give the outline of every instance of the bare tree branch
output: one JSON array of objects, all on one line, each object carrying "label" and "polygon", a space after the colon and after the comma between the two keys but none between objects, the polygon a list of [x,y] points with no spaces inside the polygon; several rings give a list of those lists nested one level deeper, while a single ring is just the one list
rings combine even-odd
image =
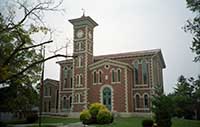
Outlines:
[{"label": "bare tree branch", "polygon": [[19,49],[19,51],[23,50],[27,50],[28,49],[37,47],[43,45],[53,42],[53,40],[49,40],[51,41],[47,41],[36,45],[34,45],[27,47]]},{"label": "bare tree branch", "polygon": [[28,70],[36,65],[44,62],[53,58],[60,57],[66,57],[64,58],[69,57],[77,57],[75,56],[68,56],[60,54],[56,54],[58,55],[54,55],[41,60],[35,62],[29,65],[19,72],[3,80],[0,80],[0,84],[6,83],[6,82],[10,80],[18,77]]}]

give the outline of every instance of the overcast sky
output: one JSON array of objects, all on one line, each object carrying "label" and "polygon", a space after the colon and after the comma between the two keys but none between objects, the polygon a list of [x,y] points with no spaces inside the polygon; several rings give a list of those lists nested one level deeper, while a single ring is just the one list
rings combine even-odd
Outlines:
[{"label": "overcast sky", "polygon": [[[166,63],[166,69],[164,69],[164,89],[166,93],[172,92],[178,77],[182,74],[187,77],[196,76],[200,71],[200,64],[192,62],[194,55],[189,48],[191,44],[192,37],[189,33],[185,33],[182,28],[188,18],[192,17],[192,13],[187,9],[185,0],[64,0],[62,6],[66,11],[66,13],[54,13],[52,12],[45,15],[45,19],[49,27],[55,30],[53,37],[54,43],[47,46],[47,56],[50,55],[49,51],[66,45],[68,39],[73,40],[73,26],[67,21],[70,19],[78,18],[82,16],[82,7],[86,10],[85,15],[91,17],[99,24],[94,31],[94,55],[113,53],[126,52],[150,49],[160,48],[162,51],[164,59]],[[59,80],[59,65],[55,62],[63,59],[54,59],[45,63],[45,78],[50,78]],[[68,53],[72,53],[72,42],[68,49]],[[65,49],[60,52],[65,54]]]}]

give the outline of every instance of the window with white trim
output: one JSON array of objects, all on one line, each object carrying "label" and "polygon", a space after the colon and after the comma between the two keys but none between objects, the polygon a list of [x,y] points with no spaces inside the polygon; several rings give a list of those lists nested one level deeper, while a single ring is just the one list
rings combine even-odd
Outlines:
[{"label": "window with white trim", "polygon": [[144,97],[144,108],[149,108],[149,99],[147,94],[145,94]]},{"label": "window with white trim", "polygon": [[148,65],[144,60],[142,63],[142,76],[143,84],[147,84],[148,82]]},{"label": "window with white trim", "polygon": [[102,83],[102,71],[99,71],[99,83]]},{"label": "window with white trim", "polygon": [[80,75],[77,75],[76,78],[76,82],[77,86],[81,86],[83,83],[83,77],[80,73]]},{"label": "window with white trim", "polygon": [[93,73],[93,83],[97,83],[97,72],[95,70]]},{"label": "window with white trim", "polygon": [[137,94],[135,97],[136,108],[140,108],[140,96]]},{"label": "window with white trim", "polygon": [[117,71],[117,82],[121,82],[121,70],[119,68]]},{"label": "window with white trim", "polygon": [[67,98],[65,97],[63,97],[63,109],[67,109]]},{"label": "window with white trim", "polygon": [[115,82],[116,80],[115,74],[115,70],[112,70],[111,72],[112,78],[112,82]]},{"label": "window with white trim", "polygon": [[139,84],[139,67],[138,62],[135,62],[134,65],[134,78],[135,84]]}]

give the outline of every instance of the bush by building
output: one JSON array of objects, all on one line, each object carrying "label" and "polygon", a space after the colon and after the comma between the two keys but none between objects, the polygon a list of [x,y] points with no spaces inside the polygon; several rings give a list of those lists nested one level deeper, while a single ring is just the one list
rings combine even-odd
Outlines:
[{"label": "bush by building", "polygon": [[100,103],[94,103],[90,105],[89,110],[83,110],[80,114],[80,120],[81,120],[83,124],[108,124],[113,122],[113,116],[109,110],[103,105]]},{"label": "bush by building", "polygon": [[154,122],[152,122],[154,121],[150,119],[146,119],[142,121],[142,123],[143,127],[152,127]]}]

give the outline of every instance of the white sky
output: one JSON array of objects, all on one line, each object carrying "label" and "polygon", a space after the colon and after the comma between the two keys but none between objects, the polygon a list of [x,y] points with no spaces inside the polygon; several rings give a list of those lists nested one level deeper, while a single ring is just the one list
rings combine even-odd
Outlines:
[{"label": "white sky", "polygon": [[[67,38],[73,40],[73,30],[72,26],[68,21],[69,19],[78,18],[82,15],[82,8],[86,9],[86,15],[94,19],[99,25],[95,28],[94,37],[94,55],[123,52],[151,49],[160,48],[162,51],[166,64],[166,69],[164,69],[164,88],[166,93],[172,92],[178,77],[182,74],[187,77],[194,76],[196,77],[200,70],[200,65],[196,63],[192,62],[194,55],[189,48],[191,44],[192,37],[189,33],[185,33],[182,28],[188,18],[192,16],[191,12],[186,7],[186,2],[183,0],[117,0],[71,0],[69,1],[65,0],[62,7],[66,9],[66,14],[50,14],[47,16],[49,25],[56,29],[56,36],[54,36],[54,47],[64,46],[67,42]],[[62,59],[55,59],[48,62],[46,62],[45,77],[59,80],[59,66],[55,62]],[[53,46],[49,46],[50,50]]]},{"label": "white sky", "polygon": [[[187,9],[185,0],[64,0],[62,6],[66,11],[66,13],[55,13],[51,12],[45,15],[45,20],[50,28],[55,30],[53,38],[54,42],[47,46],[47,50],[53,50],[66,45],[68,39],[73,40],[73,26],[67,21],[70,19],[78,18],[82,16],[82,8],[86,9],[86,16],[90,16],[100,25],[95,28],[94,35],[94,55],[113,53],[134,51],[159,48],[161,49],[166,63],[166,69],[164,69],[164,89],[166,93],[172,92],[178,77],[182,74],[187,77],[194,76],[196,77],[200,70],[200,64],[192,62],[194,55],[189,48],[191,44],[192,37],[189,33],[185,33],[182,28],[188,18],[192,17],[191,12]],[[48,61],[45,64],[45,78],[50,78],[59,80],[59,65],[55,62],[63,59],[59,58]],[[68,50],[72,54],[72,43]],[[47,52],[48,57],[51,54]],[[65,53],[64,49],[61,53]]]}]

